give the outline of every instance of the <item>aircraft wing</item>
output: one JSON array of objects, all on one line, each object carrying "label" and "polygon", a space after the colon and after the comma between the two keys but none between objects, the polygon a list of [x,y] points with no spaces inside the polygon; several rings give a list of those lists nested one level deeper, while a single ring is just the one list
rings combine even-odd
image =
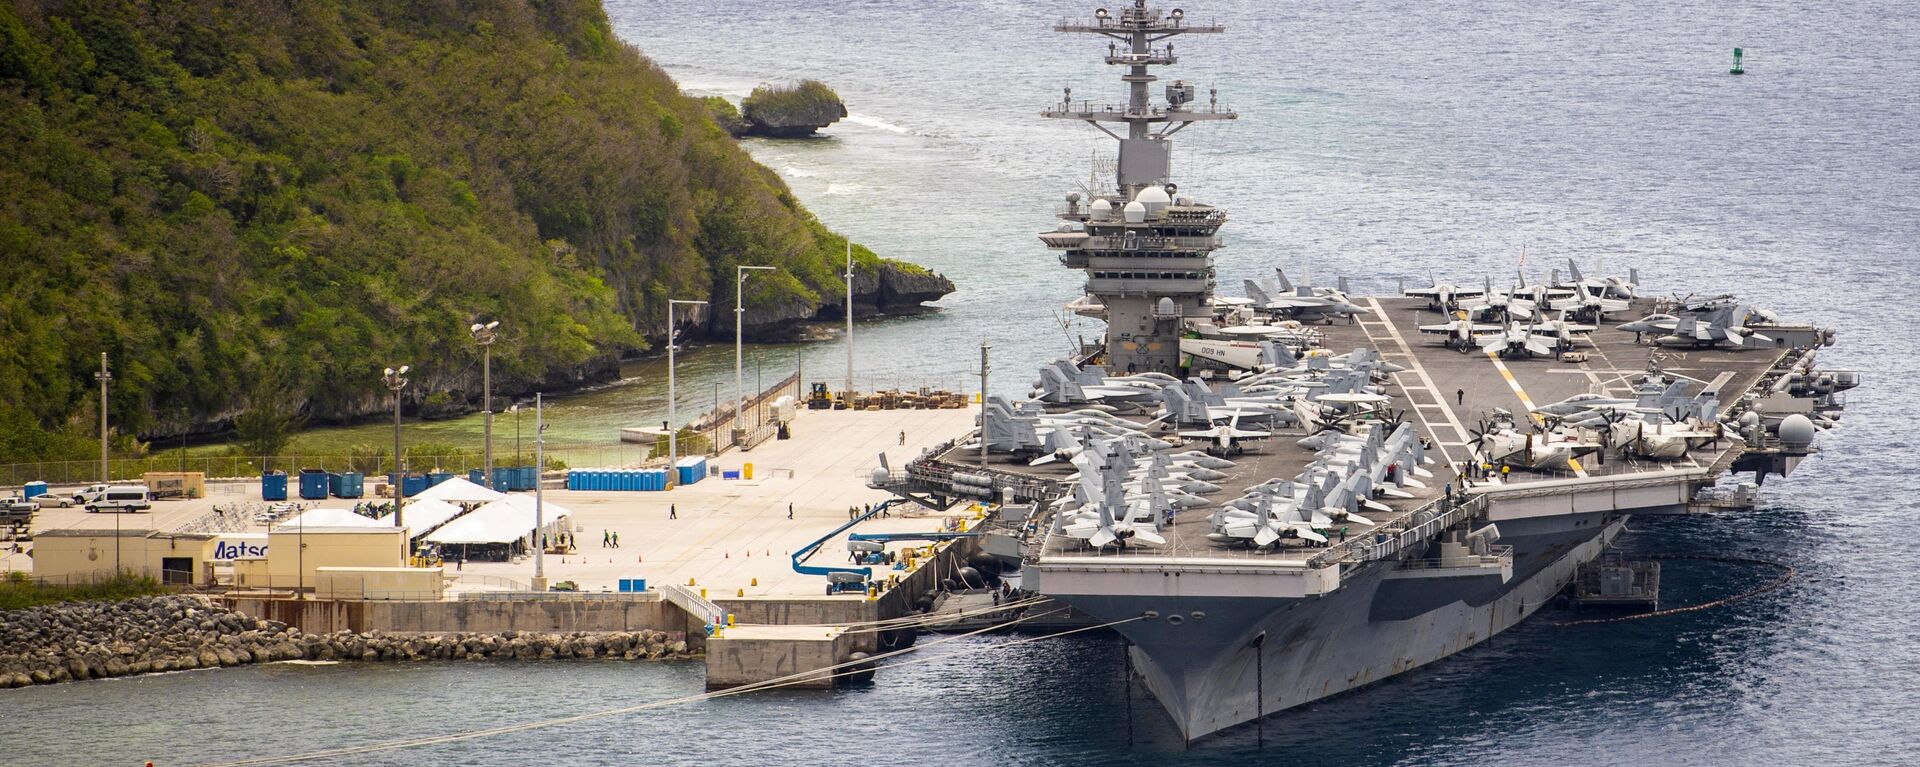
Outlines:
[{"label": "aircraft wing", "polygon": [[1287,296],[1272,299],[1262,305],[1262,308],[1271,309],[1300,309],[1323,308],[1329,306],[1331,302],[1325,298],[1314,297]]},{"label": "aircraft wing", "polygon": [[1705,439],[1714,438],[1720,436],[1710,432],[1694,430],[1686,430],[1684,431],[1672,431],[1662,432],[1657,436],[1671,437],[1689,439]]},{"label": "aircraft wing", "polygon": [[1277,326],[1244,325],[1221,328],[1216,332],[1226,336],[1242,336],[1263,337],[1285,335],[1293,331]]},{"label": "aircraft wing", "polygon": [[1391,397],[1386,395],[1365,393],[1346,393],[1337,392],[1323,394],[1314,398],[1323,402],[1346,404],[1373,404],[1391,402]]}]

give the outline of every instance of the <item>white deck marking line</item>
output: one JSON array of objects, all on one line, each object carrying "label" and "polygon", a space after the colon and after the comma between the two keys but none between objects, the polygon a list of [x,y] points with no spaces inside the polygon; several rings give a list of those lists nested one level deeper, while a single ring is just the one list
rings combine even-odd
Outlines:
[{"label": "white deck marking line", "polygon": [[[1515,376],[1499,357],[1495,351],[1489,350],[1484,353],[1508,384],[1526,410],[1530,419],[1536,419],[1532,414],[1536,407]],[[1569,458],[1569,465],[1578,477],[1585,478],[1590,476],[1576,459]]]},{"label": "white deck marking line", "polygon": [[[1590,387],[1600,387],[1601,379],[1590,367],[1587,362],[1580,362],[1577,367],[1580,372],[1584,373],[1589,382]],[[1601,387],[1602,391],[1606,391],[1606,387]]]},{"label": "white deck marking line", "polygon": [[[1444,401],[1430,376],[1406,343],[1394,324],[1389,320],[1380,320],[1392,340],[1409,359],[1410,372],[1422,382],[1421,387],[1438,402],[1449,426],[1455,431],[1456,440],[1450,442],[1441,440],[1440,435],[1433,423],[1420,408],[1415,407],[1415,415],[1419,417],[1440,450],[1443,459],[1451,466],[1456,462],[1447,448],[1448,444],[1464,448],[1464,441],[1468,432],[1460,423],[1450,407],[1444,406]],[[1376,316],[1386,317],[1385,311],[1376,298],[1368,297],[1368,302]],[[1405,385],[1404,372],[1393,375],[1404,391],[1412,391]],[[1374,340],[1371,332],[1368,339]]]},{"label": "white deck marking line", "polygon": [[[1603,349],[1589,337],[1588,342],[1605,366],[1597,372],[1609,373],[1615,375],[1615,380],[1605,387],[1606,393],[1615,396],[1632,396],[1633,391],[1632,387],[1626,384],[1623,376],[1628,376],[1645,371],[1641,369],[1624,370],[1617,367]],[[1644,347],[1651,353],[1658,353],[1661,347],[1656,344]]]}]

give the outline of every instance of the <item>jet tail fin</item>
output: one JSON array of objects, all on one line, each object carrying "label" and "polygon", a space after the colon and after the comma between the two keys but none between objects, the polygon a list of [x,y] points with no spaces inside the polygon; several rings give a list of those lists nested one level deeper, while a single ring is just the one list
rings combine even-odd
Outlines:
[{"label": "jet tail fin", "polygon": [[1245,290],[1248,297],[1254,301],[1256,305],[1264,305],[1271,302],[1265,290],[1255,281],[1251,279],[1247,279],[1243,281]]},{"label": "jet tail fin", "polygon": [[1267,365],[1277,367],[1291,367],[1297,363],[1297,357],[1294,356],[1289,347],[1273,341],[1262,341],[1259,345],[1262,362]]}]

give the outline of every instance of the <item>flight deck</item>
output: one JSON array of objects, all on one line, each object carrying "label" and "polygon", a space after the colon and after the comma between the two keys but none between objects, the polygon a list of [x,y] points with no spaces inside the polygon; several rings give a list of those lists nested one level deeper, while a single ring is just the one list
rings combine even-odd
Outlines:
[{"label": "flight deck", "polygon": [[[1441,344],[1444,337],[1421,333],[1420,326],[1447,323],[1449,316],[1430,310],[1425,299],[1371,296],[1356,301],[1369,311],[1349,322],[1310,326],[1322,335],[1321,348],[1337,356],[1361,347],[1379,351],[1383,360],[1406,369],[1390,374],[1384,393],[1394,398],[1381,412],[1398,411],[1428,442],[1425,487],[1401,487],[1411,498],[1379,498],[1392,512],[1365,511],[1372,524],[1344,523],[1326,529],[1328,545],[1294,541],[1264,550],[1209,541],[1211,510],[1265,481],[1296,476],[1314,460],[1315,452],[1294,443],[1311,432],[1299,427],[1273,430],[1272,438],[1248,443],[1244,452],[1229,457],[1236,465],[1220,469],[1227,477],[1208,481],[1221,489],[1204,497],[1208,504],[1179,510],[1159,532],[1167,541],[1161,546],[1138,545],[1097,551],[1079,539],[1053,534],[1041,545],[1042,556],[1133,556],[1258,561],[1293,567],[1330,558],[1325,555],[1346,540],[1406,529],[1411,514],[1433,507],[1449,485],[1465,490],[1459,472],[1476,459],[1472,442],[1482,423],[1503,410],[1524,423],[1532,409],[1587,392],[1632,398],[1634,381],[1653,366],[1670,379],[1689,381],[1696,392],[1718,380],[1722,409],[1737,401],[1798,350],[1786,347],[1692,349],[1655,346],[1650,335],[1616,329],[1617,318],[1578,339],[1567,355],[1506,359],[1473,347],[1464,351]],[[1729,436],[1669,460],[1639,459],[1601,451],[1570,463],[1570,471],[1513,470],[1476,483],[1479,490],[1574,479],[1601,479],[1633,474],[1665,475],[1685,468],[1707,477],[1727,468],[1745,443]],[[1058,459],[1035,466],[1026,458],[991,452],[985,469],[1027,477],[1066,493],[1077,467]],[[980,452],[958,440],[938,453],[937,462],[958,471],[981,468]],[[1167,437],[1174,429],[1149,423],[1154,417],[1151,407],[1134,414],[1120,414],[1155,436]],[[1660,309],[1652,299],[1635,299],[1621,318],[1649,315]],[[1201,450],[1206,441],[1194,441],[1184,449]],[[1782,328],[1792,332],[1811,332],[1811,328]]]}]

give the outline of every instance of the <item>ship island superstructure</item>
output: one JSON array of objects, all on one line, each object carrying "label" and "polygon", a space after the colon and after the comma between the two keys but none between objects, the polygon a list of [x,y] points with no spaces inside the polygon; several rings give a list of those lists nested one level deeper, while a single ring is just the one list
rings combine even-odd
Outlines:
[{"label": "ship island superstructure", "polygon": [[1215,284],[1211,253],[1221,245],[1216,231],[1227,221],[1224,210],[1195,202],[1171,182],[1173,134],[1197,122],[1234,119],[1237,114],[1220,106],[1216,92],[1209,91],[1206,105],[1199,104],[1195,85],[1179,80],[1165,85],[1163,103],[1154,103],[1151,87],[1158,79],[1149,68],[1177,63],[1173,38],[1191,34],[1212,34],[1224,31],[1220,25],[1189,23],[1180,9],[1165,13],[1133,3],[1115,15],[1099,10],[1091,23],[1060,22],[1056,31],[1110,37],[1105,63],[1124,68],[1126,102],[1118,104],[1075,99],[1069,87],[1059,103],[1041,113],[1043,117],[1084,121],[1118,141],[1111,189],[1089,189],[1089,199],[1070,194],[1060,230],[1040,235],[1047,246],[1059,252],[1062,264],[1087,272],[1086,297],[1075,305],[1081,312],[1104,318],[1108,324],[1107,364],[1112,371],[1173,373],[1179,363],[1179,339],[1187,320],[1208,318]]},{"label": "ship island superstructure", "polygon": [[1196,121],[1234,118],[1211,93],[1201,107],[1186,82],[1168,84],[1164,105],[1150,101],[1151,67],[1175,63],[1171,37],[1223,30],[1138,1],[1054,28],[1112,38],[1105,61],[1124,68],[1124,106],[1064,99],[1043,116],[1088,121],[1119,141],[1111,187],[1069,197],[1060,227],[1039,237],[1068,267],[1087,271],[1085,294],[1067,307],[1108,322],[1103,343],[1043,367],[1028,399],[984,395],[977,428],[903,465],[876,470],[869,485],[937,508],[961,500],[999,501],[1017,536],[986,546],[1022,560],[1021,586],[1113,627],[1127,640],[1132,668],[1188,739],[1399,674],[1476,645],[1547,605],[1613,542],[1632,514],[1686,513],[1710,506],[1727,474],[1785,475],[1814,450],[1814,433],[1837,418],[1857,375],[1817,370],[1814,351],[1833,342],[1834,330],[1789,323],[1726,295],[1702,300],[1653,300],[1628,279],[1580,276],[1500,290],[1444,286],[1387,297],[1357,297],[1340,288],[1247,281],[1247,298],[1216,296],[1213,257],[1225,211],[1195,202],[1170,180],[1171,134]]}]

